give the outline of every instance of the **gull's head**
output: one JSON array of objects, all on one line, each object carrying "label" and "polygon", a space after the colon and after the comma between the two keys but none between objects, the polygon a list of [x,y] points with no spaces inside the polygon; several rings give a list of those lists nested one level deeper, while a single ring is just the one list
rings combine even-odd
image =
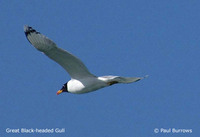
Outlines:
[{"label": "gull's head", "polygon": [[57,95],[58,95],[64,92],[68,92],[67,87],[67,83],[65,83],[62,88],[58,91],[57,90]]}]

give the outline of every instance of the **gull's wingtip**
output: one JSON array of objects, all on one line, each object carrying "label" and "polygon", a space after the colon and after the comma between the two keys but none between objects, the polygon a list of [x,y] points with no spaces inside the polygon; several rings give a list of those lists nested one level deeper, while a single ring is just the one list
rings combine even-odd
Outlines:
[{"label": "gull's wingtip", "polygon": [[24,28],[29,27],[28,25],[24,25]]},{"label": "gull's wingtip", "polygon": [[28,30],[29,26],[28,25],[24,25],[24,32],[26,32]]},{"label": "gull's wingtip", "polygon": [[26,36],[30,33],[30,31],[32,28],[27,25],[24,25],[24,32]]},{"label": "gull's wingtip", "polygon": [[30,33],[34,33],[38,34],[40,32],[38,32],[34,29],[31,27],[27,25],[24,25],[24,31],[26,36],[30,34]]},{"label": "gull's wingtip", "polygon": [[143,76],[145,77],[141,77],[141,79],[144,79],[150,76],[148,75]]}]

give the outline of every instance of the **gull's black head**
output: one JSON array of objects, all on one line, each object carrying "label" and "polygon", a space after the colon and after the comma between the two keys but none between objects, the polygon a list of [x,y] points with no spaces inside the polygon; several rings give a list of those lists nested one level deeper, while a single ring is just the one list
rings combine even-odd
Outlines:
[{"label": "gull's black head", "polygon": [[67,87],[67,83],[65,83],[61,89],[57,92],[57,96],[58,95],[63,92],[68,92]]}]

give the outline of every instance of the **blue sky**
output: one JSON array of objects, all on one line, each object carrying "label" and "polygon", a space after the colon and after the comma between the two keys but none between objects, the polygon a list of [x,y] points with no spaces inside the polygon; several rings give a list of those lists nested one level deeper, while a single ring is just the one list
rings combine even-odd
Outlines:
[{"label": "blue sky", "polygon": [[[65,128],[65,133],[40,134],[32,133],[27,136],[81,137],[79,136],[96,137],[116,137],[185,136],[189,136],[196,137],[200,135],[199,126],[200,128],[199,109],[200,103],[199,96],[200,62],[199,64],[200,52],[200,2],[196,0],[190,1],[186,0],[164,1],[156,0],[152,1],[146,0],[103,0],[99,1],[93,0],[71,0],[63,1],[49,0],[15,1],[8,0],[0,2],[0,19],[1,32],[0,43],[1,44],[0,65],[0,135],[20,137],[25,134],[6,133],[7,128],[15,129],[30,128],[46,129]],[[81,95],[67,94],[56,95],[57,90],[59,90],[66,81],[70,80],[69,75],[57,64],[33,48],[25,37],[23,30],[23,25],[29,25],[53,40],[60,47],[67,50],[77,56],[84,62],[91,72],[98,76],[107,75],[132,76],[144,76],[148,74],[148,78],[132,84],[124,84],[116,85],[90,93]],[[162,129],[160,128],[192,129],[192,133],[154,133],[155,128]]]}]

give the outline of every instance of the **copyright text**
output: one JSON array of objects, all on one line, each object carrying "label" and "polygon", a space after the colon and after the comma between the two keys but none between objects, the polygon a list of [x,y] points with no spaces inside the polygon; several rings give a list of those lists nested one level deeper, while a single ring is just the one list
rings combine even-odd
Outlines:
[{"label": "copyright text", "polygon": [[181,133],[186,134],[190,133],[188,134],[192,133],[192,129],[186,129],[172,128],[155,128],[154,131],[154,133],[157,133],[155,134],[160,133],[167,134],[171,133],[176,134],[180,134]]}]

